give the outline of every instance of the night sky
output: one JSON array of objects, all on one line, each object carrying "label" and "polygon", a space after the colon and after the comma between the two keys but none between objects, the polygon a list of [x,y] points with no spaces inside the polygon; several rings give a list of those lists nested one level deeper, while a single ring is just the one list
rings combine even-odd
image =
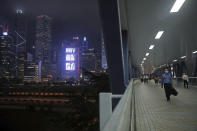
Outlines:
[{"label": "night sky", "polygon": [[13,17],[16,9],[20,8],[24,10],[25,14],[28,18],[28,35],[29,33],[33,36],[32,37],[28,39],[34,39],[33,35],[35,32],[35,22],[36,16],[44,14],[49,16],[54,19],[53,20],[52,33],[53,44],[57,44],[61,42],[62,40],[72,36],[75,35],[85,35],[88,37],[90,46],[92,46],[100,41],[100,21],[98,7],[97,0],[1,0],[0,7],[0,24],[6,23],[10,23],[13,21]]}]

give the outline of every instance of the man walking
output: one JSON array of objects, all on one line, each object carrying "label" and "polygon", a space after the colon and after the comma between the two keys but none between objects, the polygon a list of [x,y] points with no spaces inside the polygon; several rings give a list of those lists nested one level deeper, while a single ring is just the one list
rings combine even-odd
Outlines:
[{"label": "man walking", "polygon": [[166,97],[168,102],[169,101],[170,101],[171,90],[172,86],[172,78],[170,73],[169,73],[167,68],[166,67],[165,72],[162,76],[161,82],[162,86],[163,89],[163,85],[164,86]]}]

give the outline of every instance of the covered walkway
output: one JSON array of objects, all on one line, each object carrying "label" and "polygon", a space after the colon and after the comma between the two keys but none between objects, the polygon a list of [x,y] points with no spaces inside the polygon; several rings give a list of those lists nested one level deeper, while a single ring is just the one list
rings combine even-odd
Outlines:
[{"label": "covered walkway", "polygon": [[135,90],[135,99],[136,121],[136,130],[139,131],[196,131],[197,129],[197,88],[184,89],[183,87],[176,87],[176,88],[179,93],[179,95],[175,97],[171,95],[171,102],[167,102],[165,96],[164,90],[160,85],[156,85],[152,82],[148,84],[145,84],[138,82],[138,84],[134,86]]}]

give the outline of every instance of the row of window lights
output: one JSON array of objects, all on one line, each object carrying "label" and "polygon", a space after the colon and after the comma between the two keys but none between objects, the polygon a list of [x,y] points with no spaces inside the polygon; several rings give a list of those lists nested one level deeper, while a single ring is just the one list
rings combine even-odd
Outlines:
[{"label": "row of window lights", "polygon": [[[170,9],[170,13],[174,13],[178,12],[186,0],[176,0],[171,10]],[[159,31],[155,37],[156,40],[160,39],[162,36],[164,32],[165,31]],[[153,43],[151,46],[150,44],[149,50],[153,50],[155,46]],[[141,64],[141,67],[143,65],[145,60],[147,59],[145,58],[143,58],[143,60]],[[146,57],[148,57],[150,53],[146,53]],[[195,52],[196,54],[197,52],[197,51]]]}]

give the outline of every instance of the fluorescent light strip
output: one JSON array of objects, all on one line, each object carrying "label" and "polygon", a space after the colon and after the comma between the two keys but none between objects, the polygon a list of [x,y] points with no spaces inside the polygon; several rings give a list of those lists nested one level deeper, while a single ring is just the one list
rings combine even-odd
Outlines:
[{"label": "fluorescent light strip", "polygon": [[183,59],[187,57],[185,56],[180,57]]},{"label": "fluorescent light strip", "polygon": [[176,0],[176,1],[173,6],[170,12],[170,13],[174,13],[179,11],[183,4],[184,4],[185,0]]},{"label": "fluorescent light strip", "polygon": [[146,56],[149,56],[149,53],[146,53]]},{"label": "fluorescent light strip", "polygon": [[150,45],[149,49],[152,50],[155,46],[156,45]]},{"label": "fluorescent light strip", "polygon": [[159,31],[156,36],[155,39],[160,39],[164,32],[165,31]]},{"label": "fluorescent light strip", "polygon": [[191,53],[196,54],[197,52],[197,51],[195,51]]}]

